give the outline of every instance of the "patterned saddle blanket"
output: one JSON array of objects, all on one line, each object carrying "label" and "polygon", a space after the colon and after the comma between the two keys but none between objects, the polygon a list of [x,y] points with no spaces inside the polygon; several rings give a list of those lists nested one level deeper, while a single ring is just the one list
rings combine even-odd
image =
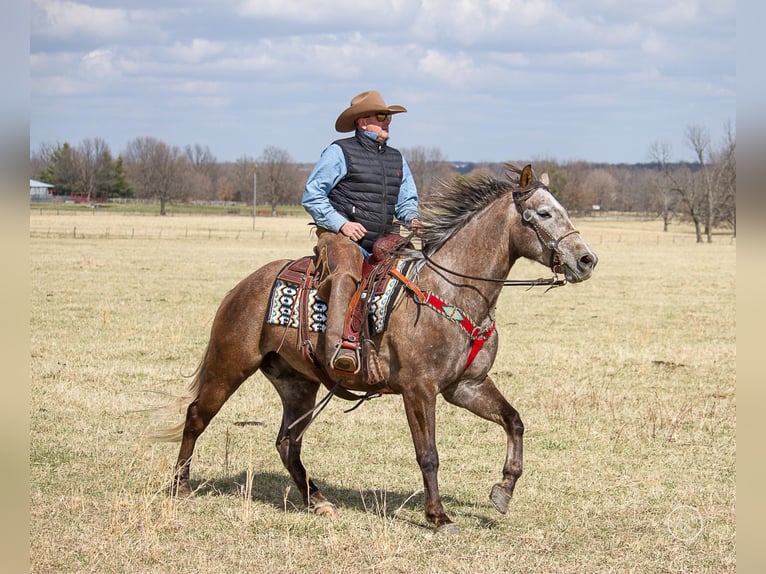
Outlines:
[{"label": "patterned saddle blanket", "polygon": [[[268,323],[298,329],[300,320],[299,299],[301,285],[300,274],[287,274],[283,272],[275,282],[271,290],[268,318]],[[402,287],[402,283],[396,278],[389,276],[387,281],[382,282],[373,293],[362,293],[363,298],[371,297],[368,307],[368,318],[371,333],[380,334],[386,330],[390,313]],[[307,328],[312,332],[324,333],[326,329],[328,304],[318,297],[316,288],[312,287],[307,290],[308,304]],[[393,266],[404,275],[410,262],[400,260]],[[313,260],[312,256],[291,263],[288,267],[306,265],[305,260]]]}]

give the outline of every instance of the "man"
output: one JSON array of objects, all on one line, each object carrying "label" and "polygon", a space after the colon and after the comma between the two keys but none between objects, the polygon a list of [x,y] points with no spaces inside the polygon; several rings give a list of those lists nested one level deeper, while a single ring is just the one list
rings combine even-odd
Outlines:
[{"label": "man", "polygon": [[408,165],[399,151],[387,145],[392,115],[408,111],[403,106],[386,104],[379,92],[372,90],[357,94],[336,120],[335,128],[339,133],[354,132],[351,137],[337,140],[325,149],[309,177],[304,190],[302,203],[317,225],[319,256],[328,262],[330,293],[328,299],[327,329],[325,335],[325,363],[342,374],[353,374],[359,370],[358,355],[355,343],[341,340],[348,304],[361,277],[363,257],[369,254],[376,239],[393,231],[394,217],[407,224],[417,225],[417,190]]}]

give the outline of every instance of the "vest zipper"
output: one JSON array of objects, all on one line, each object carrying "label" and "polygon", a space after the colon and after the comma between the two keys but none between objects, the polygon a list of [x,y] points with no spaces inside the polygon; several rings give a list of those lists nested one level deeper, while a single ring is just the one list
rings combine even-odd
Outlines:
[{"label": "vest zipper", "polygon": [[382,144],[378,144],[378,159],[380,163],[383,174],[383,200],[381,206],[382,210],[381,215],[381,223],[382,235],[387,234],[387,225],[388,207],[387,203],[388,188],[386,164],[382,157],[383,148]]}]

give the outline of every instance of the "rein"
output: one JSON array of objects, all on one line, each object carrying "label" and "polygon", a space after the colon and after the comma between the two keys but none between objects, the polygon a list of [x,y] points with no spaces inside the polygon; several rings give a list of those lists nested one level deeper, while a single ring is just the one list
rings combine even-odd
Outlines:
[{"label": "rein", "polygon": [[445,267],[434,261],[427,255],[423,252],[423,257],[428,264],[452,275],[461,278],[501,284],[505,287],[508,286],[526,286],[530,287],[539,286],[548,286],[551,288],[562,286],[567,284],[566,278],[560,278],[554,269],[554,276],[549,278],[542,278],[526,280],[522,279],[499,279],[469,275],[457,272]]}]

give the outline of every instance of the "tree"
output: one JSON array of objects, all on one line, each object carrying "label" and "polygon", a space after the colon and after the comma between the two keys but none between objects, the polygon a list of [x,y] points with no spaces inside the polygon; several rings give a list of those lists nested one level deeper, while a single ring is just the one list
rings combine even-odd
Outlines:
[{"label": "tree", "polygon": [[[588,178],[591,168],[589,164],[583,161],[576,161],[565,164],[559,168],[563,173],[563,184],[557,191],[556,198],[572,213],[580,213],[589,212],[597,202],[595,192],[588,186]],[[555,180],[551,180],[552,186]]]},{"label": "tree", "polygon": [[714,223],[725,223],[731,226],[735,237],[736,236],[736,141],[730,123],[725,126],[726,128],[721,148],[714,157],[714,161],[719,167],[716,185],[719,192],[715,208],[716,219]]},{"label": "tree", "polygon": [[275,218],[277,206],[284,203],[289,196],[295,196],[294,190],[299,188],[297,170],[290,155],[286,150],[273,146],[267,146],[259,159],[257,169],[257,189],[259,194],[271,207],[271,215]]},{"label": "tree", "polygon": [[702,210],[702,199],[691,170],[686,166],[673,167],[670,163],[671,151],[670,145],[665,143],[654,143],[650,149],[650,153],[669,183],[669,191],[678,195],[682,206],[694,225],[698,244],[702,242],[702,220],[701,216]]},{"label": "tree", "polygon": [[219,174],[219,166],[215,157],[210,150],[208,146],[203,146],[200,144],[188,145],[185,148],[185,155],[193,172],[192,174],[187,174],[187,197],[209,200],[214,198],[216,194],[216,187]]},{"label": "tree", "polygon": [[77,146],[74,158],[75,168],[78,180],[78,189],[85,194],[86,201],[90,202],[97,194],[99,183],[99,176],[110,173],[112,160],[108,145],[105,140],[98,138],[86,138]]},{"label": "tree", "polygon": [[727,222],[736,230],[735,196],[736,192],[736,163],[735,156],[736,142],[729,124],[727,127],[725,139],[720,150],[713,149],[708,131],[700,126],[693,125],[688,127],[685,134],[687,143],[694,153],[697,161],[693,170],[686,166],[672,168],[670,164],[670,146],[656,143],[650,148],[650,154],[670,183],[670,189],[677,194],[686,214],[694,224],[698,242],[703,242],[703,228],[708,243],[712,242],[713,228],[721,222]]},{"label": "tree", "polygon": [[447,179],[453,171],[447,162],[447,158],[439,148],[425,148],[420,146],[409,148],[403,148],[401,151],[409,166],[413,176],[420,200],[427,198],[432,188],[438,181]]},{"label": "tree", "polygon": [[686,132],[686,136],[688,143],[694,152],[700,167],[701,192],[704,196],[705,204],[705,231],[708,243],[712,243],[712,233],[714,217],[714,193],[711,170],[707,162],[710,152],[710,136],[708,130],[698,125],[692,125],[687,128]]},{"label": "tree", "polygon": [[590,206],[586,206],[586,209],[593,208],[598,205],[600,210],[613,210],[616,203],[617,179],[608,170],[601,168],[595,168],[588,171],[585,178],[585,186],[592,200]]},{"label": "tree", "polygon": [[41,145],[38,160],[40,165],[39,180],[54,185],[58,194],[63,195],[71,195],[78,191],[78,181],[75,151],[66,141],[65,143],[51,145],[47,144]]},{"label": "tree", "polygon": [[248,155],[244,155],[236,160],[232,173],[232,184],[231,182],[232,195],[231,200],[238,202],[243,202],[250,203],[253,199],[253,192],[254,180],[256,169],[256,160]]},{"label": "tree", "polygon": [[124,154],[124,158],[126,169],[139,197],[158,200],[160,204],[160,215],[166,215],[166,204],[171,201],[182,197],[183,189],[183,183],[181,179],[184,167],[184,159],[178,147],[170,146],[154,137],[140,137],[129,142]]},{"label": "tree", "polygon": [[114,163],[113,174],[111,181],[111,185],[108,194],[111,197],[125,198],[133,196],[132,190],[128,180],[122,156],[120,155]]}]

